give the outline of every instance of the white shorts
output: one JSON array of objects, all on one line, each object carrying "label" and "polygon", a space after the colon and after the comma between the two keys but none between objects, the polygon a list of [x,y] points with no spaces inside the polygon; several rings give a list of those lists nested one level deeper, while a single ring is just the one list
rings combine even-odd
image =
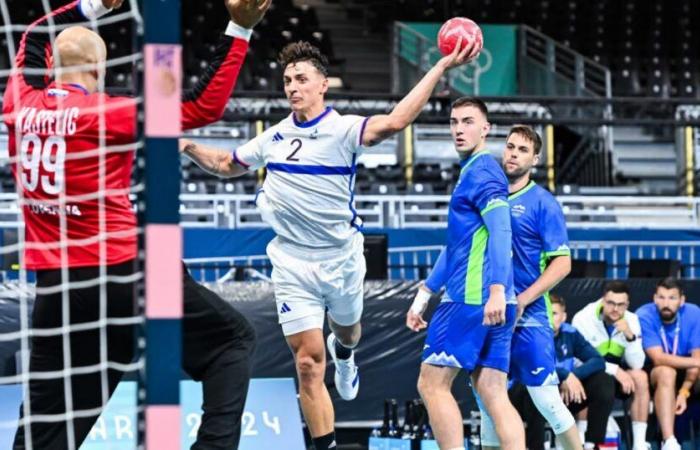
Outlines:
[{"label": "white shorts", "polygon": [[316,328],[322,329],[326,310],[334,322],[343,326],[351,326],[360,321],[363,308],[363,284],[366,271],[366,264],[363,252],[364,237],[358,231],[344,247],[320,250],[310,250],[275,238],[267,245],[267,253],[273,265],[272,278],[279,320],[285,336]]}]

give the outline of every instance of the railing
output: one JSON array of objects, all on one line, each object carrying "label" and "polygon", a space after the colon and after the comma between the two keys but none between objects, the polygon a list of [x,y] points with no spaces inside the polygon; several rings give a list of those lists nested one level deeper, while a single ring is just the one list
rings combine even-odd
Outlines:
[{"label": "railing", "polygon": [[612,94],[612,86],[610,70],[600,64],[526,25],[521,25],[519,38],[520,56],[520,73],[528,76],[521,77],[520,93],[526,95],[590,96],[610,98]]},{"label": "railing", "polygon": [[623,279],[627,278],[630,261],[634,259],[667,260],[677,260],[681,262],[684,278],[696,279],[700,271],[697,266],[700,261],[700,243],[689,241],[666,241],[659,243],[644,241],[607,242],[595,241],[579,241],[571,243],[572,255],[574,260],[596,261],[607,262],[607,277]]},{"label": "railing", "polygon": [[[700,226],[700,198],[694,197],[593,196],[565,196],[557,196],[570,228],[605,228],[614,229],[637,228],[666,229],[686,229]],[[366,227],[373,228],[446,228],[449,195],[360,195],[355,197],[356,208]],[[266,227],[255,207],[253,195],[228,194],[180,194],[181,225],[186,228],[223,228],[238,229]],[[15,228],[22,225],[19,220],[16,194],[0,193],[0,227]]]},{"label": "railing", "polygon": [[[700,274],[700,243],[685,241],[667,241],[660,243],[641,241],[608,242],[603,241],[571,241],[570,245],[573,260],[598,261],[607,263],[607,277],[618,279],[627,278],[630,261],[634,259],[667,260],[677,260],[681,262],[684,277],[694,279]],[[438,245],[430,246],[394,248],[389,249],[389,260],[388,279],[406,279],[410,280],[423,279],[427,276],[443,247]]]},{"label": "railing", "polygon": [[[598,261],[607,263],[607,278],[627,279],[630,262],[634,259],[667,260],[679,260],[681,264],[684,278],[696,279],[700,272],[700,243],[685,241],[668,241],[661,243],[642,241],[608,242],[603,241],[572,241],[570,245],[573,260]],[[185,262],[195,278],[203,281],[223,283],[229,281],[255,278],[266,279],[270,276],[272,266],[266,255],[186,259]],[[443,246],[439,245],[426,246],[388,248],[388,266],[387,279],[392,280],[419,280],[427,277]]]}]

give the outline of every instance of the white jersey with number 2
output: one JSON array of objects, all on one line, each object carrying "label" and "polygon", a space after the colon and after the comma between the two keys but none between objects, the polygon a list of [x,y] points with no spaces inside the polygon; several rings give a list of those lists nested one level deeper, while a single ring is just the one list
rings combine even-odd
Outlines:
[{"label": "white jersey with number 2", "polygon": [[328,106],[321,115],[307,122],[297,122],[294,113],[235,150],[233,156],[236,163],[250,170],[266,167],[267,173],[262,189],[258,192],[256,203],[263,218],[281,239],[300,246],[315,248],[329,248],[345,245],[360,228],[361,222],[354,208],[354,197],[353,193],[357,159],[362,151],[362,135],[368,118],[354,115],[341,115]]}]

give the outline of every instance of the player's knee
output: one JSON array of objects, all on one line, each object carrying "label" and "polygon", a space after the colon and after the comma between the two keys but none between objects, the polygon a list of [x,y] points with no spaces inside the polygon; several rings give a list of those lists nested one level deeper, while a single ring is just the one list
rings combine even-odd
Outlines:
[{"label": "player's knee", "polygon": [[564,403],[561,397],[557,386],[541,386],[537,387],[527,387],[528,391],[533,402],[540,413],[550,425],[555,434],[559,435],[570,429],[575,423],[574,417]]},{"label": "player's knee", "polygon": [[649,382],[647,373],[644,370],[638,369],[634,370],[630,370],[629,373],[633,380],[635,385],[635,391],[648,390]]},{"label": "player's knee", "polygon": [[657,386],[664,387],[675,387],[676,381],[676,369],[668,366],[656,366],[652,371],[652,379],[654,379]]},{"label": "player's knee", "polygon": [[299,377],[300,384],[303,386],[312,386],[321,382],[322,384],[325,366],[323,363],[323,358],[310,355],[301,355],[296,358],[296,366]]},{"label": "player's knee", "polygon": [[494,404],[504,401],[509,401],[507,393],[505,373],[488,369],[482,369],[479,374],[476,380],[476,389],[482,401],[487,409],[491,410]]},{"label": "player's knee", "polygon": [[434,379],[428,375],[421,373],[418,378],[417,387],[419,393],[423,399],[430,398],[442,392],[450,390],[449,386],[445,386],[439,381],[441,380]]}]

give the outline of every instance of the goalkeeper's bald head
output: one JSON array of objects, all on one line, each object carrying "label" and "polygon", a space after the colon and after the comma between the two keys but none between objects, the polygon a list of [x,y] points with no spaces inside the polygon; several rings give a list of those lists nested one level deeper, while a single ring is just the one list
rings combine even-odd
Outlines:
[{"label": "goalkeeper's bald head", "polygon": [[103,82],[107,52],[105,42],[97,33],[84,27],[78,26],[72,26],[62,31],[56,38],[53,49],[53,65],[56,70],[56,80],[60,83],[78,83],[82,85],[90,92],[95,92]]}]

